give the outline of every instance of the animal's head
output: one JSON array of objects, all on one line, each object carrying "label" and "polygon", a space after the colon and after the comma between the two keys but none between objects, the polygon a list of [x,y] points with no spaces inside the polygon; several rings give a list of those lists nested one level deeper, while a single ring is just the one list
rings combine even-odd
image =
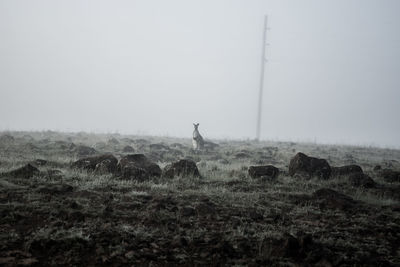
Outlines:
[{"label": "animal's head", "polygon": [[199,123],[196,123],[198,124],[193,123],[195,130],[198,130]]}]

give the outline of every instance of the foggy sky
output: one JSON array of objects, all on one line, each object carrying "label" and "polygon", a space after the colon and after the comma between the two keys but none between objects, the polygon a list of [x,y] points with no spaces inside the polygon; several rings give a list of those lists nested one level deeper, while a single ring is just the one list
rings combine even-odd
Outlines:
[{"label": "foggy sky", "polygon": [[298,1],[214,0],[192,1],[185,0],[99,1],[32,1],[0,0],[0,130],[41,130],[78,131],[179,136],[190,137],[193,129],[192,122],[200,123],[199,130],[205,138],[255,138],[257,103],[259,84],[263,15],[268,14],[269,24],[264,96],[261,139],[273,140],[308,141],[322,143],[338,143],[400,147],[400,28],[400,0],[310,0]]}]

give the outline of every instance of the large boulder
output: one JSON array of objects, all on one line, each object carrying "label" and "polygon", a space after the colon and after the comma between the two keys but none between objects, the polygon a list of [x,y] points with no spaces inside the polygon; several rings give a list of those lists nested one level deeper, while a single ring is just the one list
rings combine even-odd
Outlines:
[{"label": "large boulder", "polygon": [[183,176],[181,177],[187,176],[200,177],[200,174],[195,162],[191,160],[185,159],[183,159],[168,165],[164,168],[163,176],[165,177],[172,178],[178,176]]},{"label": "large boulder", "polygon": [[274,178],[278,176],[279,174],[279,169],[271,165],[265,165],[263,166],[250,166],[248,172],[250,177],[254,178],[267,177]]},{"label": "large boulder", "polygon": [[80,159],[72,164],[72,167],[92,171],[99,171],[104,172],[115,173],[117,169],[117,165],[118,161],[113,155],[109,154],[103,154],[103,155],[88,157]]},{"label": "large boulder", "polygon": [[30,164],[28,164],[24,166],[6,173],[3,175],[11,176],[17,178],[30,178],[34,176],[39,175],[40,173],[39,169],[38,169],[34,166]]},{"label": "large boulder", "polygon": [[363,173],[357,172],[353,173],[351,173],[348,177],[350,184],[355,187],[374,188],[378,185],[377,184],[372,178],[367,175]]},{"label": "large boulder", "polygon": [[161,168],[155,163],[151,161],[145,156],[142,154],[132,154],[122,157],[117,167],[120,176],[127,179],[144,180],[154,176],[156,177],[160,177],[162,173]]},{"label": "large boulder", "polygon": [[338,167],[333,167],[331,168],[332,172],[331,174],[334,176],[341,176],[348,175],[356,173],[360,173],[363,174],[363,171],[361,167],[353,164],[354,165],[349,165]]},{"label": "large boulder", "polygon": [[326,179],[330,177],[331,173],[331,167],[325,159],[321,159],[307,156],[299,151],[290,161],[289,168],[289,175],[293,176],[296,174],[305,175],[309,177],[316,176],[320,178]]}]

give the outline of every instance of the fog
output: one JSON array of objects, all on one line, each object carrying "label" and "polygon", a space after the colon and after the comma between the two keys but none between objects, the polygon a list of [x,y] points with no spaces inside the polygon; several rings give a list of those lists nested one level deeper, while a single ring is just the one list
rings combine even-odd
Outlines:
[{"label": "fog", "polygon": [[400,95],[400,1],[395,0],[275,1],[216,0],[190,1],[186,0],[98,1],[30,1],[0,0],[0,130],[44,130],[75,131],[191,137],[194,122],[200,123],[199,130],[205,138],[253,139],[256,134],[256,122],[264,14],[268,15],[269,27],[263,103],[261,139],[273,140],[400,147],[399,131]]}]

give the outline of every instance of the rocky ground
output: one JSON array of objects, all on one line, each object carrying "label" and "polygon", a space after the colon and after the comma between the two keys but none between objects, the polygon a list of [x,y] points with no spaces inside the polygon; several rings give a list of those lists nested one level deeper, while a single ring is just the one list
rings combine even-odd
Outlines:
[{"label": "rocky ground", "polygon": [[195,153],[191,148],[190,139],[114,135],[74,134],[51,132],[2,132],[0,138],[0,266],[49,266],[60,265],[89,266],[186,265],[289,266],[400,266],[400,150],[366,147],[332,146],[311,144],[239,141],[214,141],[207,150]]}]

